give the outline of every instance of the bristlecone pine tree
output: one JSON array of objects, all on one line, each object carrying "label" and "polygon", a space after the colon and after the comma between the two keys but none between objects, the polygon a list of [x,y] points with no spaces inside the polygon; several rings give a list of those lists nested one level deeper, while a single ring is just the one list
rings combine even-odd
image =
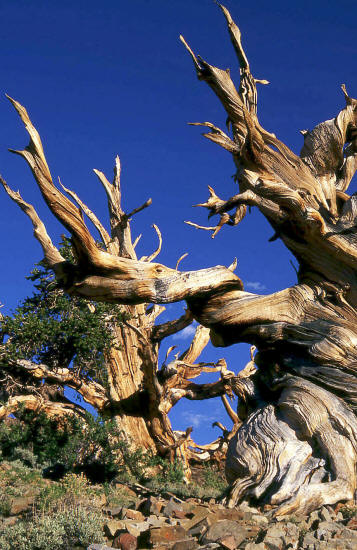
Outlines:
[{"label": "bristlecone pine tree", "polygon": [[[230,135],[210,123],[201,123],[209,129],[205,136],[233,154],[239,193],[227,200],[221,200],[211,188],[209,200],[201,205],[220,217],[214,235],[224,224],[236,225],[243,219],[247,206],[257,206],[299,263],[298,284],[274,294],[261,296],[244,291],[242,282],[230,269],[220,266],[193,272],[182,272],[156,263],[136,259],[134,252],[123,236],[127,226],[118,199],[118,168],[113,186],[98,172],[109,198],[116,240],[110,240],[103,231],[108,251],[98,249],[77,207],[53,185],[39,136],[23,107],[11,99],[31,137],[29,147],[17,153],[25,158],[51,211],[71,234],[77,257],[77,265],[69,265],[52,244],[34,209],[6,187],[9,194],[29,215],[35,227],[35,235],[42,245],[48,265],[54,270],[57,280],[68,293],[126,305],[135,309],[131,316],[133,328],[137,314],[145,315],[144,303],[161,304],[185,299],[191,313],[204,327],[208,327],[213,345],[224,346],[243,341],[257,345],[257,369],[229,379],[232,390],[240,397],[239,414],[243,422],[229,444],[226,471],[231,487],[227,502],[232,506],[243,499],[276,505],[275,515],[306,512],[317,507],[353,497],[356,486],[357,426],[356,331],[357,311],[356,270],[357,264],[356,197],[346,192],[357,167],[357,100],[351,99],[343,86],[346,106],[334,119],[321,123],[304,135],[304,145],[299,157],[272,134],[263,129],[258,121],[256,83],[267,83],[253,78],[242,44],[240,32],[226,9],[221,6],[240,67],[240,87],[236,89],[229,72],[212,66],[196,55],[182,39],[193,60],[198,77],[211,87],[227,112]],[[156,434],[165,433],[161,402],[166,403],[161,384],[146,366],[151,348],[142,346],[143,356],[139,358],[144,367],[150,397],[147,413]],[[124,396],[126,380],[117,380],[118,395]],[[139,342],[146,337],[134,329],[128,335],[136,334]],[[135,376],[143,376],[134,359]]]},{"label": "bristlecone pine tree", "polygon": [[[24,300],[11,316],[3,316],[1,325],[3,341],[0,353],[0,420],[25,408],[33,411],[45,413],[61,422],[65,415],[74,415],[85,420],[84,409],[78,402],[69,400],[64,393],[64,388],[72,388],[104,418],[115,420],[120,438],[124,438],[131,449],[145,449],[173,459],[177,458],[184,464],[186,479],[190,478],[189,460],[221,462],[225,455],[228,441],[238,427],[238,417],[232,409],[225,392],[231,391],[225,380],[230,374],[223,359],[215,363],[195,363],[197,358],[209,341],[209,329],[198,326],[188,350],[168,363],[168,358],[174,346],[169,348],[163,365],[159,369],[158,360],[159,345],[164,338],[192,324],[193,318],[188,311],[179,319],[158,325],[153,323],[165,307],[125,306],[90,301],[79,296],[69,296],[57,284],[52,271],[41,261],[28,278],[35,282],[36,292]],[[198,445],[192,440],[190,427],[185,433],[173,431],[167,415],[171,408],[183,397],[190,399],[204,399],[220,395],[225,408],[234,424],[230,431],[217,422],[224,434],[208,445]],[[196,384],[191,381],[203,372],[220,372],[221,380],[211,384]],[[65,237],[59,252],[68,261],[73,263],[74,259],[70,242]],[[124,217],[127,228],[118,241],[113,230],[113,242],[131,243],[129,223],[132,213]],[[149,261],[158,253],[161,246],[161,234],[156,226],[160,243],[158,250],[144,261]],[[94,220],[87,207],[77,198],[83,209]],[[105,236],[99,247],[109,243],[109,236]]]}]

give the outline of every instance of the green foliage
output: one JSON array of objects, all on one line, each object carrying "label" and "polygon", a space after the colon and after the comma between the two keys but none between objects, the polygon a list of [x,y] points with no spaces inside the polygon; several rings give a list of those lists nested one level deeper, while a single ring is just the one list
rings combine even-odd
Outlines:
[{"label": "green foliage", "polygon": [[[11,505],[10,497],[9,496],[5,494],[6,495],[2,495],[2,497],[0,501],[0,515],[4,517],[8,517],[10,515]],[[0,547],[1,549],[1,545]]]},{"label": "green foliage", "polygon": [[101,526],[103,517],[100,514],[89,511],[81,507],[70,508],[48,515],[38,516],[34,518],[32,522],[19,521],[13,526],[3,528],[0,532],[0,548],[3,550],[24,550],[67,550],[72,547],[78,545],[86,547],[90,544],[104,542]]},{"label": "green foliage", "polygon": [[357,516],[357,506],[346,505],[342,507],[339,510],[342,514],[345,520],[346,519],[350,519]]},{"label": "green foliage", "polygon": [[45,486],[39,493],[36,502],[36,509],[48,513],[55,509],[65,506],[78,506],[81,502],[93,497],[94,491],[86,477],[82,474],[67,473],[59,483],[55,482]]},{"label": "green foliage", "polygon": [[[95,303],[75,296],[71,297],[64,293],[57,283],[52,273],[46,266],[44,262],[39,262],[31,273],[28,279],[34,282],[35,290],[32,296],[26,298],[11,316],[4,316],[2,323],[2,331],[7,337],[5,352],[9,358],[27,359],[32,361],[45,363],[49,368],[70,366],[75,369],[80,369],[82,375],[95,379],[102,383],[106,383],[106,377],[103,371],[103,353],[114,345],[114,337],[111,330],[113,325],[122,321],[124,317],[120,306],[102,303]],[[73,259],[69,240],[64,238],[61,248],[61,253],[69,260]]]},{"label": "green foliage", "polygon": [[10,462],[10,463],[6,461],[0,462],[0,494],[6,490],[6,493],[11,496],[22,496],[23,492],[23,485],[32,485],[38,488],[43,482],[42,476],[40,471],[26,466],[18,460]]},{"label": "green foliage", "polygon": [[67,419],[59,425],[57,421],[49,419],[45,414],[38,414],[28,411],[24,411],[19,414],[19,420],[11,423],[0,423],[0,459],[13,460],[19,459],[29,466],[45,467],[61,463],[66,471],[88,471],[89,478],[92,470],[97,476],[100,472],[101,477],[100,481],[113,478],[118,472],[117,457],[123,446],[120,435],[114,421],[95,418],[88,413],[85,422],[74,417]]},{"label": "green foliage", "polygon": [[184,471],[181,463],[176,460],[172,463],[168,460],[154,454],[150,451],[146,451],[140,448],[131,450],[126,440],[122,439],[118,443],[118,448],[120,451],[122,459],[122,465],[118,471],[119,477],[123,480],[129,480],[127,475],[131,476],[132,480],[137,480],[140,482],[144,482],[151,478],[150,471],[155,470],[155,476],[158,482],[182,483],[184,478]]},{"label": "green foliage", "polygon": [[216,469],[209,465],[206,465],[203,471],[203,478],[205,487],[215,489],[222,492],[227,488],[227,482],[222,472]]}]

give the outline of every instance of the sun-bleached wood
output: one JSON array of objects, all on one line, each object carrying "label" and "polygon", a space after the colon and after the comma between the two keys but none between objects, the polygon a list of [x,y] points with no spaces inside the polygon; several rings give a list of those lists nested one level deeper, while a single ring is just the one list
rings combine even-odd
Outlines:
[{"label": "sun-bleached wood", "polygon": [[[212,390],[227,386],[239,397],[237,430],[228,444],[227,473],[232,488],[226,502],[231,506],[243,499],[277,506],[275,514],[306,513],[319,506],[353,498],[356,486],[357,440],[357,347],[357,283],[356,197],[347,192],[357,166],[357,103],[342,86],[346,106],[332,119],[323,122],[310,131],[303,131],[304,143],[299,157],[260,124],[257,115],[257,84],[267,84],[266,80],[254,78],[242,44],[240,31],[226,8],[221,6],[240,69],[240,85],[236,87],[229,72],[211,65],[195,53],[182,37],[182,42],[192,58],[198,77],[213,90],[227,113],[227,133],[210,122],[193,123],[208,129],[204,136],[232,154],[236,169],[237,194],[224,200],[210,186],[208,200],[197,205],[208,210],[209,216],[218,215],[218,223],[207,227],[191,222],[195,227],[210,230],[214,237],[225,225],[234,226],[242,222],[248,207],[256,206],[274,229],[273,239],[279,238],[298,260],[298,284],[279,292],[262,296],[244,291],[243,284],[231,269],[220,266],[193,272],[183,272],[155,263],[140,261],[126,249],[115,256],[98,249],[76,207],[53,185],[39,136],[23,107],[11,99],[30,135],[30,146],[18,153],[26,159],[51,211],[72,235],[78,261],[76,266],[69,266],[56,255],[43,227],[31,209],[22,207],[19,196],[12,196],[31,218],[46,258],[66,292],[102,300],[132,305],[150,302],[157,304],[185,300],[193,317],[209,330],[213,345],[224,346],[239,342],[249,342],[258,349],[254,361],[241,376],[227,375],[221,365],[222,378]],[[195,396],[205,395],[205,387],[195,388],[186,382],[180,390]],[[114,206],[113,189],[101,173],[97,174]],[[182,359],[177,361],[171,373],[187,367]],[[190,433],[181,436],[188,443]],[[128,227],[119,223],[120,232]]]}]

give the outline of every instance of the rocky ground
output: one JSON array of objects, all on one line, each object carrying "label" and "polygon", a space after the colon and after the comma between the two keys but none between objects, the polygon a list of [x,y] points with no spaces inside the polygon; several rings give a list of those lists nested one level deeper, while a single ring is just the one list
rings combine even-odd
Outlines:
[{"label": "rocky ground", "polygon": [[[178,491],[174,492],[116,480],[109,486],[90,486],[83,476],[68,475],[64,481],[56,482],[40,479],[39,475],[21,473],[21,484],[18,477],[20,469],[3,462],[0,466],[0,488],[3,494],[0,505],[3,539],[0,532],[0,550],[12,549],[11,544],[10,530],[16,530],[18,525],[32,521],[35,513],[37,522],[40,514],[54,515],[54,509],[69,510],[81,509],[85,513],[80,516],[83,523],[95,513],[96,539],[90,544],[88,531],[86,545],[64,546],[70,550],[106,550],[110,548],[129,550],[152,548],[158,550],[193,550],[197,548],[233,550],[237,549],[254,550],[264,550],[305,549],[309,550],[336,549],[342,550],[357,549],[357,509],[352,503],[331,507],[325,507],[304,517],[292,516],[280,521],[271,518],[271,512],[257,509],[244,504],[234,509],[226,509],[216,498],[184,496]],[[13,542],[13,548],[49,548],[64,548],[51,543],[48,534],[48,547],[37,544],[20,546],[20,542]]]}]

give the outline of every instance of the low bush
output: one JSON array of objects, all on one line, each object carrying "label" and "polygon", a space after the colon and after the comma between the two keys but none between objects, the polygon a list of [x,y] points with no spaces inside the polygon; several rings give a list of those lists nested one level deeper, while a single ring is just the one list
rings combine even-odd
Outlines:
[{"label": "low bush", "polygon": [[75,418],[69,418],[59,424],[56,420],[50,419],[45,414],[37,414],[30,412],[20,412],[16,421],[9,423],[0,423],[0,460],[19,460],[25,465],[34,468],[45,468],[49,477],[58,478],[67,472],[84,473],[92,482],[103,482],[114,478],[118,473],[120,469],[117,464],[117,457],[123,453],[123,443],[117,427],[113,421],[105,421],[98,417],[87,414],[85,421]]},{"label": "low bush", "polygon": [[103,519],[101,515],[87,510],[81,507],[75,508],[68,508],[50,515],[35,516],[31,522],[19,521],[13,526],[0,529],[0,550],[67,550],[75,546],[81,546],[86,547],[92,543],[99,543],[104,542],[104,538],[102,528]]}]

